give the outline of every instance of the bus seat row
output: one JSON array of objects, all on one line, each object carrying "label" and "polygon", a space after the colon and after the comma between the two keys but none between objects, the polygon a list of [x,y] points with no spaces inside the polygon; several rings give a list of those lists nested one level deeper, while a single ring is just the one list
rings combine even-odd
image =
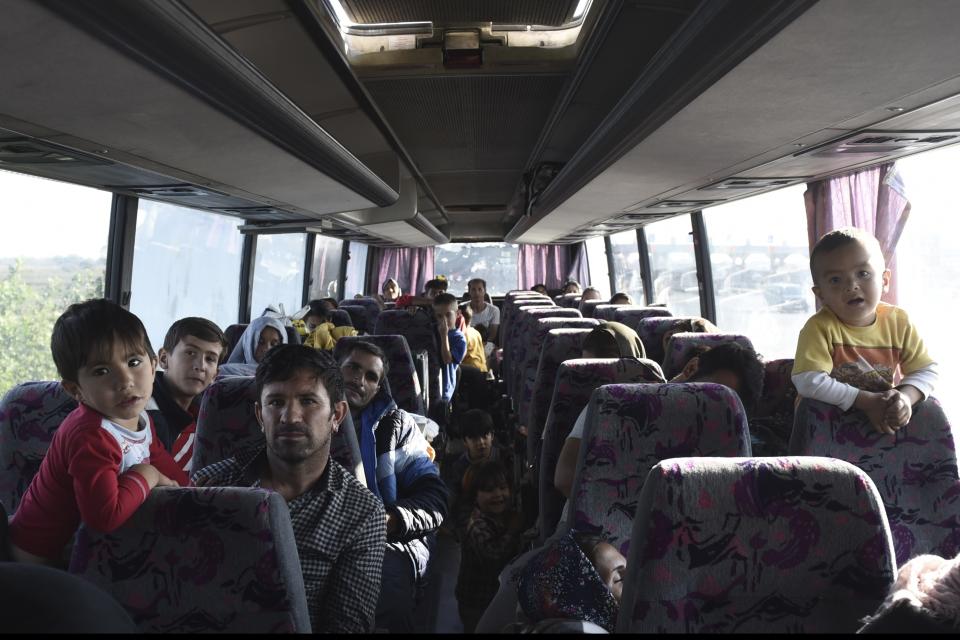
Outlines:
[{"label": "bus seat row", "polygon": [[339,301],[339,307],[343,308],[347,306],[354,307],[362,307],[364,320],[363,323],[364,329],[361,330],[355,323],[354,325],[360,333],[373,333],[381,310],[380,303],[371,297],[360,297],[358,298],[346,299]]},{"label": "bus seat row", "polygon": [[428,367],[426,380],[420,380],[421,388],[425,388],[429,403],[424,407],[434,420],[443,413],[442,404],[442,370],[440,360],[440,351],[435,320],[433,314],[421,308],[412,314],[405,310],[380,311],[373,335],[399,335],[405,338],[412,354],[421,351],[426,353]]},{"label": "bus seat row", "polygon": [[561,294],[554,297],[554,300],[558,306],[564,307],[577,308],[582,297],[580,293],[569,293],[567,294]]},{"label": "bus seat row", "polygon": [[681,373],[684,367],[694,354],[695,350],[702,347],[710,348],[733,341],[753,351],[753,345],[749,338],[741,334],[723,333],[708,333],[680,332],[672,335],[667,344],[667,348],[662,362],[664,375],[669,380]]},{"label": "bus seat row", "polygon": [[788,443],[794,420],[794,413],[797,397],[797,391],[791,380],[794,359],[771,360],[764,363],[764,379],[762,392],[752,415],[748,415],[754,454],[763,457],[787,455]]},{"label": "bus seat row", "polygon": [[360,334],[368,333],[371,329],[372,325],[368,325],[368,316],[367,311],[363,306],[348,304],[342,304],[339,308],[332,311],[346,314],[349,320],[349,324]]}]

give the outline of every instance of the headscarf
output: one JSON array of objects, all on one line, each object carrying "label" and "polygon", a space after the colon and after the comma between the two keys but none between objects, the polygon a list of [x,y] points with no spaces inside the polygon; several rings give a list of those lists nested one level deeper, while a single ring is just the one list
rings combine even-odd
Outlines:
[{"label": "headscarf", "polygon": [[550,618],[559,618],[581,620],[594,623],[613,633],[619,608],[617,601],[575,539],[571,531],[532,556],[521,570],[517,584],[518,603],[532,624]]},{"label": "headscarf", "polygon": [[254,357],[260,336],[264,328],[269,327],[274,328],[279,334],[283,344],[287,344],[287,333],[285,327],[279,319],[267,316],[262,316],[255,319],[247,326],[227,360],[227,363],[244,363],[254,365],[258,364]]},{"label": "headscarf", "polygon": [[592,330],[590,334],[602,333],[607,334],[615,340],[621,358],[631,357],[639,359],[646,357],[644,346],[636,331],[624,324],[617,322],[605,322]]}]

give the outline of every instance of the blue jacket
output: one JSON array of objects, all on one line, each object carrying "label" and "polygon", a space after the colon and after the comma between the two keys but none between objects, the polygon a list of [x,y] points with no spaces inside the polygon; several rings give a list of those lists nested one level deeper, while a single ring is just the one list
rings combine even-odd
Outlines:
[{"label": "blue jacket", "polygon": [[395,513],[399,520],[399,531],[388,536],[388,545],[403,549],[410,557],[419,577],[424,575],[430,557],[426,537],[440,527],[447,514],[448,493],[435,465],[427,454],[427,443],[411,415],[398,408],[386,389],[381,389],[354,421],[358,434],[359,446],[368,489],[381,499],[386,510]]}]

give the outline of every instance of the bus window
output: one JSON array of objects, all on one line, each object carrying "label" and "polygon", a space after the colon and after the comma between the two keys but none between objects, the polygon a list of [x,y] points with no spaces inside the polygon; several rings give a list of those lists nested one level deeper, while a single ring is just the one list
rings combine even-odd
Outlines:
[{"label": "bus window", "polygon": [[960,162],[960,146],[953,146],[909,157],[897,161],[911,209],[896,251],[898,305],[903,307],[917,327],[930,354],[939,364],[940,378],[933,394],[941,401],[955,431],[955,437],[960,437],[960,405],[950,392],[960,384],[960,353],[952,324],[960,313],[960,298],[957,294],[960,271],[960,201],[957,197],[955,178],[956,168]]},{"label": "bus window", "polygon": [[484,243],[455,243],[439,245],[435,248],[435,270],[437,275],[445,275],[448,280],[448,291],[459,298],[467,292],[467,284],[471,278],[483,278],[487,284],[487,293],[492,296],[501,295],[517,287],[518,249],[517,244],[486,242]]},{"label": "bus window", "polygon": [[254,269],[254,280],[251,298],[251,318],[260,317],[266,308],[271,305],[277,308],[282,304],[287,315],[292,314],[302,306],[303,283],[306,241],[306,234],[274,234],[260,235],[257,240],[256,257]]},{"label": "bus window", "polygon": [[650,224],[645,227],[649,250],[654,288],[654,303],[665,303],[670,311],[676,316],[700,316],[701,314],[695,255],[692,234],[691,219],[689,215],[681,215],[668,219]]},{"label": "bus window", "polygon": [[644,304],[644,297],[640,266],[640,259],[637,242],[637,234],[636,229],[610,235],[615,288],[616,292],[624,292],[629,294],[636,304]]},{"label": "bus window", "polygon": [[131,291],[130,310],[142,320],[155,349],[159,349],[168,328],[177,319],[188,316],[204,317],[225,328],[237,319],[242,238],[237,229],[239,219],[174,205],[141,199],[138,204]]},{"label": "bus window", "polygon": [[749,337],[757,350],[769,359],[794,357],[798,332],[815,309],[809,265],[806,218],[803,195],[807,185],[798,185],[704,210],[714,284],[718,326],[725,331],[741,333]]},{"label": "bus window", "polygon": [[590,282],[581,283],[583,288],[591,286],[597,289],[600,293],[602,299],[608,300],[612,294],[610,290],[610,280],[604,238],[600,236],[590,238],[585,241],[590,277]]},{"label": "bus window", "polygon": [[[349,258],[347,264],[346,278],[344,286],[344,298],[352,298],[358,294],[362,295],[369,294],[377,294],[382,293],[376,289],[369,291],[365,291],[366,271],[369,247],[364,244],[356,242],[350,242],[348,246]],[[374,287],[380,287],[379,283]]]},{"label": "bus window", "polygon": [[[313,265],[309,290],[309,298],[313,299],[329,297],[339,299],[339,277],[343,247],[343,241],[339,239],[316,235],[313,260]],[[351,245],[351,253],[354,249],[354,245]],[[354,291],[349,297],[353,296]]]},{"label": "bus window", "polygon": [[68,305],[90,298],[103,296],[108,232],[112,197],[108,192],[0,170],[0,200],[2,204],[4,231],[0,236],[0,342],[0,394],[26,380],[56,380],[58,376],[50,353],[50,338],[55,321]]}]

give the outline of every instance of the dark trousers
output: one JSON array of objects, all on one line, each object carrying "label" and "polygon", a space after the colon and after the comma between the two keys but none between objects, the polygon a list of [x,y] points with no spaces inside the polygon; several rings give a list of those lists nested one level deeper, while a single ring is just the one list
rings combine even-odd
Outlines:
[{"label": "dark trousers", "polygon": [[417,582],[415,571],[409,556],[403,551],[387,545],[384,557],[383,564],[380,594],[376,610],[376,628],[386,629],[393,633],[409,633],[414,631],[413,612],[416,604]]}]

